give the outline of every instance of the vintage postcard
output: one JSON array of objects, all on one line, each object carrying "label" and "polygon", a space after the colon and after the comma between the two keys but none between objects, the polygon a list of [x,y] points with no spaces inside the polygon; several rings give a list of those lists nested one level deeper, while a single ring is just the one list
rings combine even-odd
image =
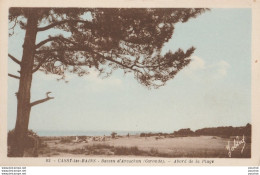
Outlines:
[{"label": "vintage postcard", "polygon": [[260,1],[176,1],[128,1],[124,0],[102,1],[12,1],[2,0],[1,5],[1,62],[0,141],[0,166],[28,166],[32,165],[43,166],[57,165],[62,166],[212,166],[220,165],[231,166],[260,166],[259,108],[260,100],[260,53],[258,48],[260,44]]}]

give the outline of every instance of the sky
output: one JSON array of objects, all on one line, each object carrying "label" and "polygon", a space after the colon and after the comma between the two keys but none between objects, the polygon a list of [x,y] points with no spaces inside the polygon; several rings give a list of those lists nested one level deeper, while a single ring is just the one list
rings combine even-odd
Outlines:
[{"label": "sky", "polygon": [[[197,47],[192,57],[192,61],[189,66],[180,71],[174,79],[168,81],[166,85],[158,89],[148,89],[137,82],[132,75],[123,75],[122,71],[117,71],[110,77],[106,79],[100,79],[94,71],[89,75],[82,77],[68,75],[68,83],[56,80],[57,77],[38,72],[33,75],[31,95],[33,101],[44,98],[46,92],[51,91],[51,96],[56,98],[32,108],[30,119],[29,128],[38,131],[44,130],[53,131],[88,131],[150,131],[171,132],[183,128],[190,128],[194,130],[206,127],[229,126],[243,126],[251,122],[251,9],[211,9],[211,10],[185,23],[176,24],[173,36],[169,42],[165,44],[162,54],[170,50],[175,51],[179,48],[186,50],[192,46]],[[15,95],[18,89],[18,80],[8,77],[8,129],[13,129],[15,125],[17,102]],[[21,60],[24,32],[16,27],[15,34],[8,40],[9,53]],[[37,43],[51,35],[56,34],[56,30],[48,30],[37,35]],[[9,73],[17,74],[18,67],[9,59],[8,64]]]}]

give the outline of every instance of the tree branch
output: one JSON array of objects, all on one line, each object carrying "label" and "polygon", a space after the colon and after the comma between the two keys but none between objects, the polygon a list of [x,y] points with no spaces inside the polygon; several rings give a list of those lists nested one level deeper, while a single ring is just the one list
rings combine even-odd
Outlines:
[{"label": "tree branch", "polygon": [[[9,33],[9,36],[12,36],[14,33],[15,28],[18,22],[17,18],[19,17],[15,17],[14,22],[14,24],[11,28],[7,29],[12,31]],[[13,21],[12,19],[11,21]]]},{"label": "tree branch", "polygon": [[61,51],[88,51],[85,47],[85,49],[74,47],[68,48],[64,47],[64,48],[51,49],[41,50],[35,51],[35,54],[42,54],[47,53],[54,52],[58,51],[56,52]]},{"label": "tree branch", "polygon": [[11,74],[8,73],[8,77],[9,76],[16,79],[20,79],[20,77],[15,75]]},{"label": "tree branch", "polygon": [[[41,46],[37,47],[37,46],[43,43],[42,45],[50,41],[60,40],[63,41],[68,42],[74,45],[74,47],[70,48],[61,48],[57,49],[41,50],[36,51],[36,54],[39,54],[58,51],[88,51],[90,52],[98,55],[104,59],[108,60],[109,61],[113,62],[122,66],[129,69],[140,72],[132,67],[136,67],[144,69],[145,68],[153,68],[158,66],[141,66],[136,64],[136,63],[130,66],[124,65],[124,64],[112,59],[112,57],[106,57],[99,53],[94,51],[88,47],[85,48],[77,43],[66,38],[60,37],[54,37],[45,40],[36,45],[37,49],[38,48]],[[76,64],[66,62],[66,64],[73,65],[71,66],[78,65],[84,65],[84,63]]]},{"label": "tree branch", "polygon": [[31,103],[30,105],[31,107],[45,102],[49,100],[54,99],[54,97],[50,97],[47,95],[51,93],[52,92],[47,92],[46,94],[46,98],[39,100],[36,101]]},{"label": "tree branch", "polygon": [[35,50],[36,49],[40,47],[50,41],[54,41],[59,39],[59,37],[51,37],[47,39],[42,41],[35,46]]},{"label": "tree branch", "polygon": [[10,54],[7,55],[15,62],[20,65],[22,63],[20,61]]},{"label": "tree branch", "polygon": [[141,73],[142,72],[138,70],[133,68],[133,66],[128,66],[120,62],[115,60],[110,57],[106,57],[99,53],[98,52],[92,51],[92,53],[94,53],[98,55],[104,59],[115,63],[121,66],[134,71],[137,72]]},{"label": "tree branch", "polygon": [[7,30],[11,30],[9,29],[15,30],[13,29],[17,26],[16,25],[18,22],[17,18],[19,17],[15,17],[14,21],[14,25]]},{"label": "tree branch", "polygon": [[49,25],[44,27],[38,28],[38,31],[44,31],[54,27],[58,25],[61,25],[67,23],[83,23],[87,25],[88,25],[89,28],[91,28],[92,24],[91,22],[82,20],[62,20],[64,21],[55,22]]},{"label": "tree branch", "polygon": [[32,71],[32,73],[36,72],[48,58],[44,58],[46,59],[42,59],[39,63]]},{"label": "tree branch", "polygon": [[[36,54],[40,54],[52,52],[61,51],[84,51],[99,55],[101,58],[115,63],[125,68],[141,73],[139,70],[133,68],[133,66],[128,66],[118,61],[117,61],[110,57],[103,56],[103,55],[99,53],[94,51],[91,49],[87,47],[83,48],[85,47],[80,46],[79,47],[63,48],[56,49],[42,50],[36,51]],[[83,63],[72,63],[65,61],[67,60],[61,59],[60,60],[60,61],[65,63],[69,65],[86,65]]]},{"label": "tree branch", "polygon": [[56,41],[59,40],[63,42],[65,42],[63,41],[73,44],[77,44],[72,41],[66,38],[59,36],[57,37],[51,37],[47,39],[42,41],[35,46],[35,49],[37,49],[48,42],[52,41]]},{"label": "tree branch", "polygon": [[[47,43],[51,41],[55,41],[59,40],[63,42],[67,42],[73,44],[77,44],[72,41],[66,38],[58,36],[59,37],[51,37],[47,39],[42,41],[35,46],[35,50],[36,49]],[[33,73],[36,72],[47,59],[46,57],[46,59],[42,59],[39,63],[32,71]],[[35,52],[38,53],[38,51]]]}]

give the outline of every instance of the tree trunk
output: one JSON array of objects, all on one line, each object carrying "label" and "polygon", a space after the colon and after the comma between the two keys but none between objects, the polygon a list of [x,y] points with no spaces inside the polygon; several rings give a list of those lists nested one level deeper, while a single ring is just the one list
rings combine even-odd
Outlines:
[{"label": "tree trunk", "polygon": [[27,9],[28,11],[27,16],[28,14],[27,22],[26,31],[23,48],[23,53],[21,63],[20,77],[19,88],[17,95],[18,104],[17,107],[17,116],[14,134],[14,143],[11,147],[11,151],[10,156],[17,157],[22,157],[24,153],[26,137],[28,129],[30,113],[31,109],[30,100],[30,96],[32,77],[32,72],[34,60],[35,48],[34,50],[37,32],[38,17],[36,9]]}]

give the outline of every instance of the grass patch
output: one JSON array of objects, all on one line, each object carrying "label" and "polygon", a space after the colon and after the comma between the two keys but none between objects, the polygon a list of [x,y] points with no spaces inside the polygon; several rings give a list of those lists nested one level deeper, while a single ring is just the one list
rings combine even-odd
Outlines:
[{"label": "grass patch", "polygon": [[143,155],[145,152],[138,149],[139,148],[135,146],[133,147],[114,147],[113,150],[114,154],[117,155]]},{"label": "grass patch", "polygon": [[[200,158],[228,158],[228,152],[223,145],[223,149],[217,149],[205,148],[201,149],[197,148],[191,149],[180,149],[176,148],[168,150],[160,150],[160,146],[159,148],[139,148],[136,146],[129,147],[125,146],[115,146],[107,144],[94,144],[92,145],[85,145],[80,148],[76,148],[70,147],[73,149],[59,148],[54,148],[44,147],[38,151],[39,153],[45,156],[50,154],[51,156],[60,155],[63,153],[78,155],[96,155],[111,156],[116,155],[121,156],[119,155],[126,156],[134,156],[155,157],[175,158],[179,157]],[[251,144],[247,143],[245,148],[243,154],[241,154],[241,146],[232,152],[232,158],[251,158]],[[213,137],[208,139],[219,139],[221,138]]]},{"label": "grass patch", "polygon": [[72,138],[68,137],[63,137],[60,139],[60,143],[71,143],[72,142]]},{"label": "grass patch", "polygon": [[111,146],[107,144],[92,144],[94,145],[89,145],[85,146],[85,149],[110,149],[115,147],[113,146]]}]

